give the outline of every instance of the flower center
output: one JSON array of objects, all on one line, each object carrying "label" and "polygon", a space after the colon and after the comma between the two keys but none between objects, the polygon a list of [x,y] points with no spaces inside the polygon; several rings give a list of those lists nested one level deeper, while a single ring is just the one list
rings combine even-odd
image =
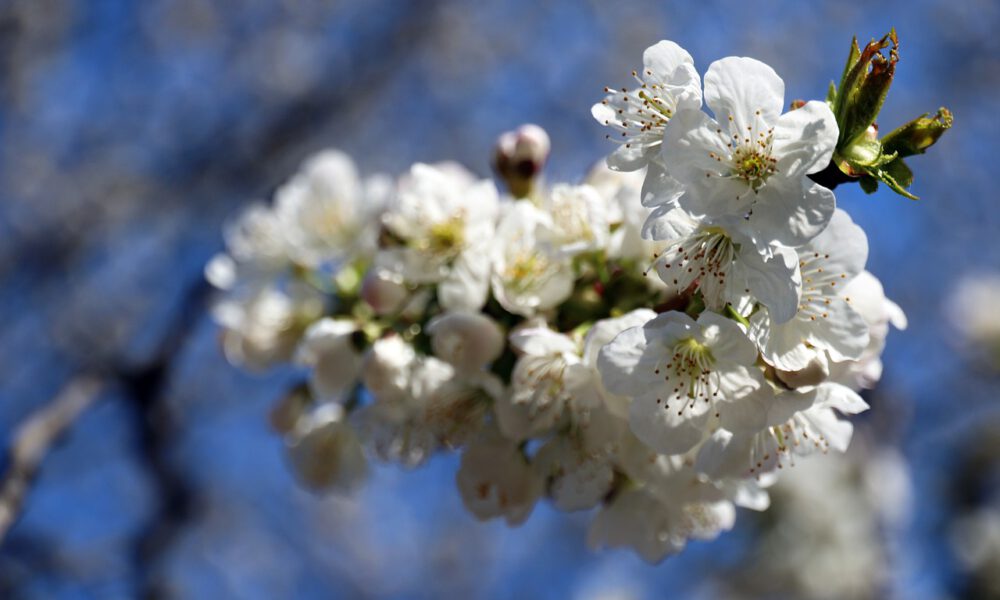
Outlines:
[{"label": "flower center", "polygon": [[634,144],[642,146],[656,146],[662,142],[662,134],[665,126],[673,114],[676,103],[669,87],[652,71],[647,69],[642,72],[632,71],[632,75],[640,86],[630,92],[626,87],[618,90],[607,87],[603,90],[610,95],[601,102],[613,110],[614,118],[605,119],[604,124],[617,130],[620,134],[620,138],[608,134],[607,138],[630,147]]},{"label": "flower center", "polygon": [[694,246],[694,254],[688,258],[702,263],[702,275],[713,275],[720,278],[720,284],[724,279],[728,268],[734,260],[739,249],[739,245],[733,242],[725,230],[717,227],[707,227],[697,236]]},{"label": "flower center", "polygon": [[464,242],[464,222],[461,217],[456,216],[434,224],[430,228],[426,239],[424,242],[425,247],[432,252],[442,254],[449,254],[461,247]]},{"label": "flower center", "polygon": [[[714,364],[714,358],[709,347],[691,336],[678,341],[671,347],[669,360],[665,366],[664,382],[673,386],[671,396],[686,396],[687,398],[679,408],[678,414],[682,414],[685,408],[693,408],[696,399],[701,399],[707,403],[719,395],[716,387],[711,384],[710,377]],[[654,372],[659,375],[662,369],[658,366]]]},{"label": "flower center", "polygon": [[[715,131],[727,149],[728,154],[712,151],[708,153],[709,158],[720,164],[720,168],[720,172],[706,172],[706,177],[718,176],[724,179],[739,179],[744,181],[748,188],[747,192],[739,195],[737,199],[741,200],[750,192],[756,193],[765,183],[770,176],[777,172],[777,160],[771,156],[774,130],[763,121],[762,110],[758,109],[754,114],[751,124],[739,124],[732,115],[728,115],[728,127],[719,126]],[[728,169],[721,167],[723,165],[729,165]]]},{"label": "flower center", "polygon": [[512,289],[519,293],[523,293],[533,288],[543,279],[549,263],[542,257],[535,253],[519,253],[510,263],[504,272],[505,278]]},{"label": "flower center", "polygon": [[776,171],[776,160],[767,155],[762,149],[746,146],[742,146],[733,152],[733,171],[735,175],[746,182],[752,189],[757,190],[765,183],[768,177]]}]

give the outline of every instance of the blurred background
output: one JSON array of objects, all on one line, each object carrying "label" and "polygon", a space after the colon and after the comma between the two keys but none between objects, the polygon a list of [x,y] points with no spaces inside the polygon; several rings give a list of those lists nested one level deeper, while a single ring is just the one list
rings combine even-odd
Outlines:
[{"label": "blurred background", "polygon": [[[53,401],[79,392],[80,373],[98,373],[101,391],[45,457],[0,548],[0,596],[7,598],[661,598],[1000,598],[1000,284],[974,287],[1000,270],[1000,212],[992,182],[1000,137],[1000,4],[992,0],[849,2],[610,2],[570,0],[258,0],[3,0],[0,7],[0,441],[7,448],[24,420]],[[548,177],[574,180],[612,148],[588,112],[606,85],[628,85],[645,46],[672,38],[691,52],[700,71],[724,55],[750,55],[773,65],[786,82],[786,100],[821,98],[842,69],[851,36],[880,37],[893,25],[899,31],[901,62],[880,122],[884,131],[943,104],[954,112],[956,126],[925,156],[914,159],[916,203],[884,190],[867,197],[854,185],[837,188],[838,203],[865,229],[872,244],[868,267],[909,315],[910,329],[889,334],[884,376],[847,457],[825,457],[787,474],[767,514],[740,512],[736,530],[651,567],[626,551],[593,553],[585,548],[586,514],[564,515],[542,504],[520,529],[475,521],[463,508],[453,480],[458,457],[441,454],[417,471],[378,466],[365,490],[351,498],[316,497],[298,488],[285,465],[280,438],[267,430],[266,411],[295,375],[284,371],[253,377],[225,364],[209,314],[202,266],[222,245],[220,225],[243,204],[268,196],[312,151],[331,146],[350,152],[365,172],[402,172],[411,162],[459,158],[484,177],[496,134],[527,121],[544,126],[554,142]],[[9,455],[0,466],[10,477]]]}]

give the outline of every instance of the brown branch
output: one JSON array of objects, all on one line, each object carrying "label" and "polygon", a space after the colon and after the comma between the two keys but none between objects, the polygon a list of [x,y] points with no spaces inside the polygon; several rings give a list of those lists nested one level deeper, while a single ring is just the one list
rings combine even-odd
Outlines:
[{"label": "brown branch", "polygon": [[33,414],[16,429],[8,454],[8,469],[0,481],[0,543],[4,540],[8,531],[17,519],[31,483],[42,461],[51,447],[68,428],[75,422],[82,412],[96,400],[103,386],[101,380],[88,376],[80,376],[66,384],[53,401]]}]

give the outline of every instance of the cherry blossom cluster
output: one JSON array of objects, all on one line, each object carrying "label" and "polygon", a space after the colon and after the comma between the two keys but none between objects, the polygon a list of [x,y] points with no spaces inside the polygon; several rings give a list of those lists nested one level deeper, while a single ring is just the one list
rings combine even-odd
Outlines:
[{"label": "cherry blossom cluster", "polygon": [[549,183],[540,175],[550,149],[545,132],[533,125],[502,135],[495,150],[494,167],[506,191],[453,163],[415,165],[400,177],[361,176],[349,156],[332,150],[314,156],[266,203],[252,205],[225,227],[226,250],[207,265],[206,276],[222,292],[214,307],[227,359],[251,370],[294,364],[305,377],[274,406],[271,423],[285,438],[292,467],[305,486],[346,491],[362,481],[372,458],[415,467],[439,450],[461,452],[456,482],[466,508],[479,519],[503,518],[513,526],[524,521],[543,497],[563,511],[593,510],[592,546],[629,546],[651,563],[681,550],[689,539],[708,539],[733,526],[736,505],[762,511],[777,473],[811,454],[846,450],[853,428],[845,418],[868,408],[857,392],[878,382],[888,326],[905,327],[905,317],[866,268],[867,236],[836,203],[833,191],[809,178],[835,164],[841,132],[830,101],[796,102],[785,112],[784,83],[771,67],[750,58],[724,58],[709,65],[703,81],[688,52],[666,40],[647,49],[633,86],[611,90],[591,111],[618,148],[579,183]]}]

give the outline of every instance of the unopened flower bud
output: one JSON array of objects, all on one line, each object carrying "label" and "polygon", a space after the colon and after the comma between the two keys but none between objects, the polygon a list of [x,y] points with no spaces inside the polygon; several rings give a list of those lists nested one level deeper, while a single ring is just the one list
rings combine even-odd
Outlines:
[{"label": "unopened flower bud", "polygon": [[405,396],[408,390],[411,366],[416,361],[416,354],[412,346],[406,342],[398,335],[392,334],[375,341],[366,354],[362,366],[362,382],[377,400],[391,401]]},{"label": "unopened flower bud", "polygon": [[393,314],[401,308],[409,293],[401,277],[394,273],[380,269],[370,270],[361,284],[360,297],[379,315]]},{"label": "unopened flower bud", "polygon": [[295,474],[305,486],[315,491],[332,490],[345,492],[353,489],[365,478],[367,466],[361,445],[355,431],[344,419],[343,407],[335,404],[328,404],[320,407],[305,419],[296,432],[296,438],[289,446],[288,455]]},{"label": "unopened flower bud", "polygon": [[550,141],[546,131],[537,125],[527,124],[512,131],[505,132],[498,137],[494,154],[494,169],[507,185],[512,195],[516,197],[527,197],[530,193],[534,182],[546,163],[550,150]]},{"label": "unopened flower bud", "polygon": [[468,372],[474,371],[495,360],[504,349],[505,341],[503,334],[498,325],[491,319],[479,313],[448,313],[431,320],[426,331],[431,335],[434,354],[438,357],[456,367],[459,371]]},{"label": "unopened flower bud", "polygon": [[269,414],[269,422],[273,430],[280,434],[287,434],[294,430],[299,420],[311,404],[312,400],[307,384],[302,384],[291,389],[273,406]]},{"label": "unopened flower bud", "polygon": [[309,384],[314,394],[321,399],[337,399],[355,383],[359,374],[361,358],[356,349],[353,340],[354,334],[358,331],[355,322],[345,319],[334,319],[325,317],[308,326],[296,354],[296,362],[312,368]]},{"label": "unopened flower bud", "polygon": [[867,129],[864,134],[864,139],[870,142],[874,142],[878,141],[878,127],[877,123],[872,123]]}]

